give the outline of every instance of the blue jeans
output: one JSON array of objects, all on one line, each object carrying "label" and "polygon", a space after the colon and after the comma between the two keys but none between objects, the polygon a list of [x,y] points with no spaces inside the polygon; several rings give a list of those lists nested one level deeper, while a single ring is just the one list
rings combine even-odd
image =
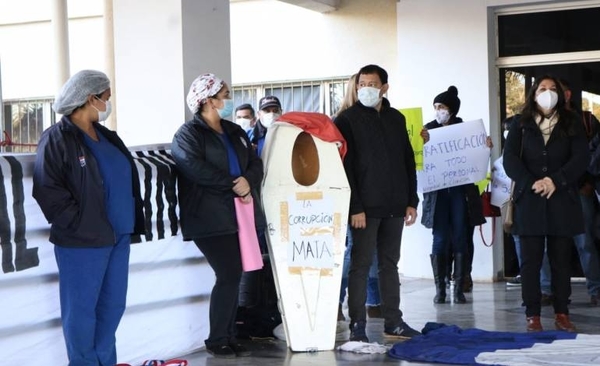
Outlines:
[{"label": "blue jeans", "polygon": [[437,255],[447,255],[447,251],[457,254],[465,254],[467,251],[467,229],[468,227],[466,202],[464,194],[464,187],[457,187],[445,188],[437,191],[437,196],[434,214],[433,228],[432,232],[433,236],[432,254]]},{"label": "blue jeans", "polygon": [[72,248],[55,246],[54,250],[59,273],[59,285],[62,325],[70,366],[90,365],[111,366],[117,363],[115,334],[125,309],[128,278],[130,246],[130,235],[117,236],[117,242],[114,246],[87,248]]},{"label": "blue jeans", "polygon": [[595,296],[600,295],[600,266],[599,259],[594,240],[594,229],[595,203],[596,197],[592,195],[588,196],[579,194],[582,205],[585,229],[584,233],[574,237],[574,242],[578,252],[583,272],[586,278],[586,284],[589,296]]},{"label": "blue jeans", "polygon": [[[377,251],[374,252],[372,265],[369,270],[367,288],[367,299],[366,306],[377,306],[381,304],[379,289],[378,270]],[[350,260],[353,240],[350,229],[347,230],[347,244],[344,255],[342,278],[339,304],[341,305],[344,301],[348,284],[348,274],[350,266]]]}]

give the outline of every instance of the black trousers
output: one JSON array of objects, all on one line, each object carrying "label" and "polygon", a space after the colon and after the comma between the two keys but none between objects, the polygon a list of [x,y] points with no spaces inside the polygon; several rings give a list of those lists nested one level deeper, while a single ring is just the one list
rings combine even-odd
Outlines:
[{"label": "black trousers", "polygon": [[522,286],[522,297],[526,307],[526,316],[540,316],[541,306],[540,269],[541,269],[545,246],[547,245],[547,249],[548,257],[551,269],[551,286],[554,297],[553,305],[555,314],[568,314],[568,300],[571,294],[570,274],[571,266],[571,256],[573,244],[573,237],[543,236],[520,236],[521,246],[521,257],[522,261],[520,270]]},{"label": "black trousers", "polygon": [[204,341],[207,346],[227,345],[236,341],[236,326],[235,322],[237,313],[239,286],[242,274],[242,269],[238,237],[236,233],[235,234],[197,239],[193,241],[202,252],[215,273],[216,281],[211,293],[209,313],[210,330],[209,337]]},{"label": "black trousers", "polygon": [[375,250],[377,247],[378,269],[382,313],[384,317],[384,325],[386,329],[392,329],[398,326],[402,319],[402,313],[399,308],[400,300],[400,284],[397,264],[400,258],[401,238],[405,220],[401,217],[395,218],[366,218],[366,229],[352,229],[353,246],[352,246],[350,267],[348,277],[348,303],[351,322],[366,321],[365,307],[367,294],[367,281],[369,270]]}]

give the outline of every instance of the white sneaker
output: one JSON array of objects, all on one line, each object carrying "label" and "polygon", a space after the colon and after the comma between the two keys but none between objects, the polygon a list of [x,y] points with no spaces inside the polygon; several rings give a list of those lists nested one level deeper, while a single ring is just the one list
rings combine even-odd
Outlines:
[{"label": "white sneaker", "polygon": [[273,334],[277,339],[281,340],[286,341],[285,329],[284,328],[283,323],[281,323],[273,329]]}]

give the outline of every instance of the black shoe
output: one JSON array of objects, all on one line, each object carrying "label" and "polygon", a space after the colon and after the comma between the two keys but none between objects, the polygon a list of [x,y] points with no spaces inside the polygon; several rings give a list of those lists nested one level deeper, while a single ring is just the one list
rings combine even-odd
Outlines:
[{"label": "black shoe", "polygon": [[517,276],[506,282],[506,286],[513,287],[517,286],[521,286],[521,277],[522,276],[518,275]]},{"label": "black shoe", "polygon": [[251,355],[251,351],[244,346],[244,345],[237,343],[232,343],[228,345],[233,351],[237,357],[247,357]]},{"label": "black shoe", "polygon": [[453,300],[455,304],[463,304],[467,303],[466,297],[464,295],[461,291],[455,291]]},{"label": "black shoe", "polygon": [[235,358],[236,354],[232,348],[228,345],[215,345],[211,346],[206,346],[207,352],[217,358]]},{"label": "black shoe", "polygon": [[369,339],[366,335],[366,322],[364,321],[357,321],[359,322],[351,323],[350,328],[351,333],[350,336],[350,341],[353,341],[369,343]]},{"label": "black shoe", "polygon": [[408,324],[402,321],[397,327],[390,329],[386,328],[384,331],[384,337],[394,338],[399,339],[409,339],[422,334],[412,328]]}]

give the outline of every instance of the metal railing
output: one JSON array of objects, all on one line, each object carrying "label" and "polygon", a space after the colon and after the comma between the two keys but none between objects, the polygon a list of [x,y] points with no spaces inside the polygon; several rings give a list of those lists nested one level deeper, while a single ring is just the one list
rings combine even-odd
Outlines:
[{"label": "metal railing", "polygon": [[3,106],[2,137],[0,144],[0,152],[23,153],[36,151],[38,141],[44,129],[55,123],[56,119],[55,114],[51,108],[54,99],[48,98],[41,99],[15,100],[4,101]]},{"label": "metal railing", "polygon": [[[317,112],[332,115],[337,111],[344,96],[345,89],[348,78],[330,78],[330,79],[290,81],[232,85],[235,106],[245,103],[249,103],[256,108],[260,98],[266,95],[275,95],[280,99],[284,112],[296,111]],[[8,100],[3,102],[3,111],[2,132],[0,143],[0,152],[20,153],[35,152],[42,131],[56,122],[56,115],[52,110],[53,98],[40,98],[36,99]]]}]

